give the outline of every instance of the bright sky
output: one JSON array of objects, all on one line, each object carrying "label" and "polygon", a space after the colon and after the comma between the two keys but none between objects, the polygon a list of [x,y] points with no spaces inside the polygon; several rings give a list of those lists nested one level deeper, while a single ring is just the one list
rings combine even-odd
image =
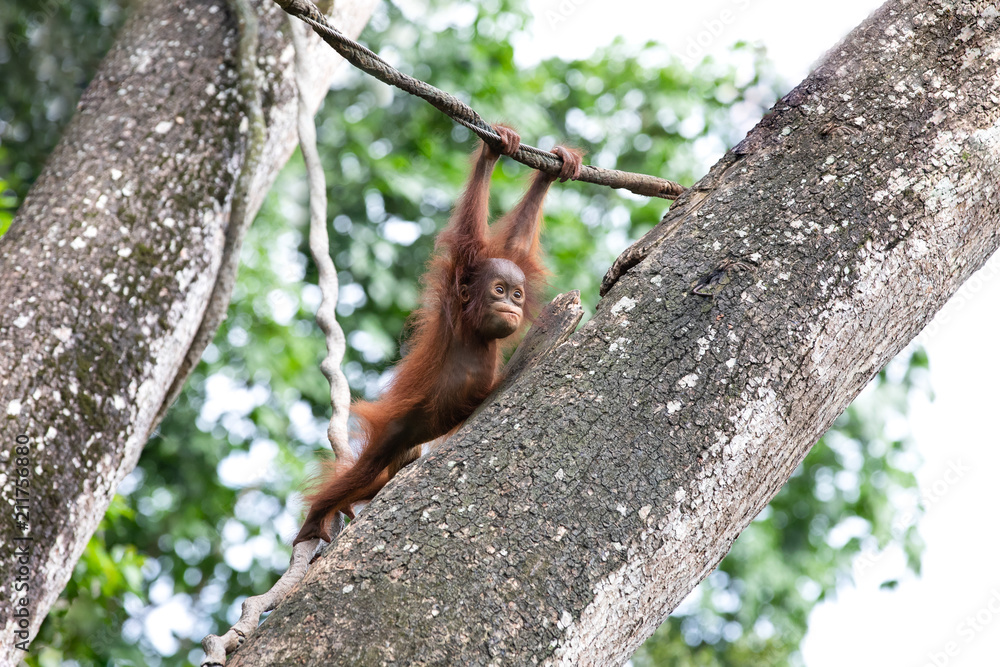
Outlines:
[{"label": "bright sky", "polygon": [[[855,563],[855,586],[841,589],[837,601],[820,605],[814,613],[803,649],[808,667],[860,666],[973,667],[996,664],[1000,655],[1000,571],[997,567],[1000,539],[997,523],[997,473],[1000,469],[1000,438],[996,421],[1000,359],[996,354],[1000,315],[1000,253],[975,278],[971,279],[925,331],[922,340],[930,356],[932,384],[936,397],[932,403],[912,406],[910,425],[925,461],[918,475],[927,510],[919,529],[927,544],[921,578],[906,577],[902,553],[890,552],[864,556]],[[584,57],[619,34],[634,44],[656,39],[690,63],[708,52],[723,58],[729,45],[740,40],[764,43],[780,72],[792,85],[802,79],[816,60],[882,3],[875,0],[840,0],[831,12],[831,4],[796,0],[702,0],[694,4],[630,0],[530,0],[536,19],[534,38],[518,44],[517,58],[525,63],[549,56]],[[878,584],[894,577],[904,577],[896,591],[879,591]]]}]

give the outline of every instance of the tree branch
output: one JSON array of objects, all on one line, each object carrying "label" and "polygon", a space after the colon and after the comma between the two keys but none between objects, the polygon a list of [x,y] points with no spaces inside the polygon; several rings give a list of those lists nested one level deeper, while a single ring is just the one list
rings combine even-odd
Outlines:
[{"label": "tree branch", "polygon": [[[237,130],[246,113],[233,66],[234,23],[225,12],[205,13],[203,3],[139,3],[81,100],[73,119],[0,245],[0,407],[0,442],[30,439],[32,480],[30,545],[26,554],[29,640],[65,585],[122,479],[132,470],[159,416],[204,317],[220,269],[229,223],[252,218],[279,169],[294,149],[296,100],[290,62],[259,60],[267,93],[261,98],[268,132],[243,212],[229,212],[247,145]],[[0,664],[17,664],[15,604],[23,595],[13,591],[15,558],[0,562]],[[314,111],[328,87],[339,58],[315,39],[310,42],[309,109]],[[284,14],[268,10],[259,14],[259,52],[280,54],[289,46]],[[339,0],[334,18],[351,34],[358,34],[372,10],[375,0]],[[0,515],[0,539],[7,541],[22,534],[11,513]],[[14,503],[8,484],[0,490],[3,503]]]},{"label": "tree branch", "polygon": [[248,0],[227,0],[231,13],[235,16],[238,27],[237,67],[239,96],[243,103],[245,116],[240,121],[240,130],[245,138],[243,161],[232,193],[231,208],[219,270],[203,319],[180,368],[155,419],[158,424],[179,395],[188,377],[214,336],[219,326],[226,316],[238,270],[240,253],[244,239],[255,214],[251,214],[251,191],[266,141],[267,131],[263,113],[258,70],[256,66],[259,28],[255,9]]},{"label": "tree branch", "polygon": [[[697,583],[716,567],[742,529],[765,506],[838,414],[1000,243],[1000,110],[995,89],[1000,63],[980,55],[1000,51],[1000,19],[988,0],[955,3],[933,0],[891,0],[846,39],[702,181],[685,211],[640,254],[645,257],[618,275],[595,317],[514,382],[449,440],[397,476],[343,533],[234,659],[240,665],[304,664],[357,665],[396,663],[621,665]],[[721,270],[726,273],[702,296],[691,291]]]}]

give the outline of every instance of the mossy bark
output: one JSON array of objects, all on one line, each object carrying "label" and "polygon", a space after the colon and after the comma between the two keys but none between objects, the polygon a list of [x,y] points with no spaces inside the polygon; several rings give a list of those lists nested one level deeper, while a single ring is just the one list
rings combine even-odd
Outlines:
[{"label": "mossy bark", "polygon": [[[236,74],[237,23],[222,0],[189,0],[182,2],[144,2],[136,10],[82,98],[73,121],[0,245],[0,499],[6,508],[17,500],[16,438],[28,438],[30,508],[27,521],[7,510],[0,514],[0,620],[0,664],[16,663],[20,609],[27,609],[27,632],[32,637],[66,582],[120,481],[134,466],[201,320],[219,269],[234,184],[245,157],[247,129]],[[269,0],[255,2],[260,22],[259,63],[267,131],[263,156],[254,175],[250,216],[258,209],[266,191],[296,145],[296,91],[293,75],[293,55],[285,14]],[[312,110],[318,106],[340,59],[314,36],[310,41]],[[375,0],[338,1],[333,21],[354,36],[367,21]],[[26,544],[24,590],[18,590],[18,561],[9,554],[17,544]],[[31,542],[14,542],[27,534]]]}]

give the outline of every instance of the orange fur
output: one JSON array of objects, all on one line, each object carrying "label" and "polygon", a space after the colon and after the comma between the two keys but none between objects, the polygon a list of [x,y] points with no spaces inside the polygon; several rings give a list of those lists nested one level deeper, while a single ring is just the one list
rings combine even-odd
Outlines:
[{"label": "orange fur", "polygon": [[[317,487],[307,495],[311,510],[295,542],[320,537],[330,541],[328,523],[338,511],[350,514],[352,504],[371,499],[398,470],[419,457],[419,446],[456,428],[486,397],[498,382],[501,359],[501,341],[484,339],[479,333],[482,321],[488,316],[488,289],[471,290],[470,298],[462,300],[461,286],[478,285],[492,258],[512,260],[524,274],[525,308],[516,337],[540,306],[546,275],[539,242],[542,202],[554,178],[538,171],[520,204],[490,229],[487,225],[490,176],[499,155],[484,144],[478,153],[469,182],[448,224],[437,239],[436,250],[423,281],[423,306],[413,314],[407,353],[397,366],[395,375],[382,397],[376,402],[357,401],[352,408],[361,426],[364,446],[355,463],[333,462],[325,466]],[[507,150],[520,142],[514,131],[498,126]]]}]

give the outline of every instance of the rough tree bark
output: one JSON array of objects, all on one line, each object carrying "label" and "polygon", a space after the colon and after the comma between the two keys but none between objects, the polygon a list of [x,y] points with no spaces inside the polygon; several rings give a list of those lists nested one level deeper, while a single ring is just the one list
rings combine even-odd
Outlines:
[{"label": "rough tree bark", "polygon": [[739,533],[770,500],[821,434],[881,367],[907,343],[1000,242],[1000,17],[993,1],[892,0],[849,36],[692,190],[674,205],[662,223],[615,265],[602,306],[592,320],[514,382],[454,437],[397,477],[345,531],[229,664],[238,665],[317,664],[609,665],[622,664],[689,591],[717,565]]},{"label": "rough tree bark", "polygon": [[[201,321],[218,274],[234,184],[246,150],[243,106],[236,91],[236,24],[222,0],[186,0],[182,2],[146,2],[139,6],[80,102],[75,118],[0,244],[0,470],[0,546],[3,554],[0,566],[0,664],[15,664],[16,646],[32,637],[65,584],[120,481],[134,466]],[[267,133],[248,214],[253,217],[272,181],[297,144],[293,52],[284,13],[269,0],[255,2],[260,20],[259,60]],[[313,35],[310,40],[310,109],[315,112],[341,59]],[[355,37],[367,21],[376,0],[340,0],[331,16],[336,25]],[[15,514],[16,484],[27,478],[31,502],[28,514]],[[18,462],[17,439],[27,440],[27,454]],[[25,533],[23,524],[30,524],[30,541],[18,541]]]}]

